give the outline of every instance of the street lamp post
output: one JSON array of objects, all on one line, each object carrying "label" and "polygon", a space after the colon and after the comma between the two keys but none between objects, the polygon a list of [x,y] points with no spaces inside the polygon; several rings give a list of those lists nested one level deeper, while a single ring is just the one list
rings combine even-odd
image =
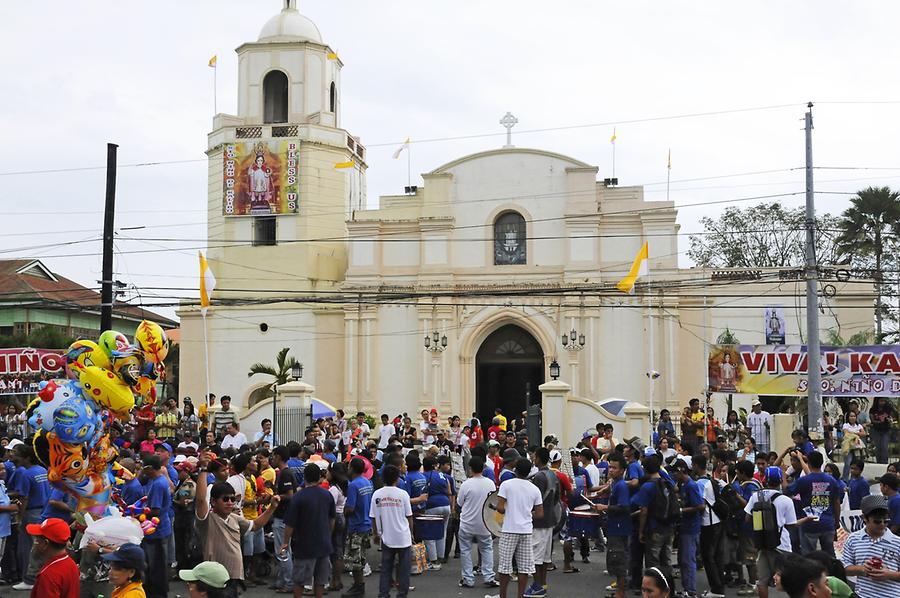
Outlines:
[{"label": "street lamp post", "polygon": [[[277,431],[277,407],[278,385],[277,381],[273,385],[272,430],[272,449],[276,445]],[[295,362],[292,367],[290,376],[292,381],[296,381],[302,378],[303,366],[301,362]]]}]

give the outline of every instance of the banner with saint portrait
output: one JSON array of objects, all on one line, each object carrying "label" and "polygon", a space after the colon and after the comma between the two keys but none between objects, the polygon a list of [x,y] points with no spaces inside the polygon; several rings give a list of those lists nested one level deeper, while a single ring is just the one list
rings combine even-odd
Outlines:
[{"label": "banner with saint portrait", "polygon": [[[807,395],[808,358],[806,345],[712,345],[710,349],[708,363],[708,388],[710,392],[737,393],[767,395]],[[900,345],[878,345],[874,346],[822,346],[820,363],[822,394],[826,396],[867,396],[900,397]]]},{"label": "banner with saint portrait", "polygon": [[229,143],[224,145],[223,158],[223,213],[227,216],[257,216],[294,214],[298,212],[299,164],[299,141],[281,140]]}]

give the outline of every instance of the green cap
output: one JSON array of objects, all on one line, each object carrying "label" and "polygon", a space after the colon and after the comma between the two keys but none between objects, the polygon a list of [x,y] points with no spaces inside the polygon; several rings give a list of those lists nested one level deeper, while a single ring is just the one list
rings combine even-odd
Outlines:
[{"label": "green cap", "polygon": [[230,576],[226,569],[221,563],[209,561],[206,561],[199,564],[194,568],[190,570],[179,570],[179,577],[185,581],[199,581],[216,588],[224,588],[229,580]]}]

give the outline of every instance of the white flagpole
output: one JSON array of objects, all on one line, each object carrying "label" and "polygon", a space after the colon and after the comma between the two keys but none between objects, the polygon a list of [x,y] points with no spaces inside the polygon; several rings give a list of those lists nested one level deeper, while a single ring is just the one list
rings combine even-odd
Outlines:
[{"label": "white flagpole", "polygon": [[409,142],[406,145],[407,156],[408,174],[408,182],[407,186],[411,186],[411,148]]},{"label": "white flagpole", "polygon": [[201,311],[203,323],[204,347],[205,366],[206,386],[206,393],[207,415],[211,423],[211,415],[210,410],[211,406],[210,401],[210,386],[209,363],[208,347],[207,326],[207,307],[201,307]]}]

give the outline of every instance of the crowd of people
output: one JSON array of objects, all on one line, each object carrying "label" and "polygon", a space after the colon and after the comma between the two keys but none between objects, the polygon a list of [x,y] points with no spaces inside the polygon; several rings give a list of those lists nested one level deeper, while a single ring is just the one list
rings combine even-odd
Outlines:
[{"label": "crowd of people", "polygon": [[[17,409],[7,412],[11,433],[0,441],[7,455],[0,472],[0,580],[17,591],[31,590],[33,596],[77,596],[80,582],[109,580],[115,597],[168,597],[170,579],[187,580],[193,596],[236,596],[247,587],[266,584],[278,594],[363,596],[372,569],[379,571],[378,597],[407,596],[412,575],[439,570],[458,557],[461,589],[480,586],[505,598],[512,584],[518,597],[541,598],[549,592],[556,542],[562,545],[562,573],[577,574],[597,550],[605,553],[605,570],[614,579],[605,592],[620,598],[631,592],[647,597],[698,596],[697,571],[705,571],[708,598],[738,595],[768,596],[770,587],[780,587],[792,597],[826,595],[816,588],[827,587],[837,596],[900,596],[900,463],[875,480],[881,491],[871,496],[863,458],[852,455],[842,468],[829,458],[834,447],[815,446],[799,428],[788,447],[771,447],[771,416],[757,403],[744,420],[731,411],[723,424],[692,399],[676,426],[664,409],[649,445],[637,438],[616,439],[613,424],[601,423],[572,448],[561,447],[557,438],[529,439],[524,416],[508,419],[499,409],[490,423],[454,416],[440,421],[436,410],[423,410],[415,424],[409,414],[381,415],[378,424],[365,413],[320,418],[304,431],[303,440],[282,443],[267,419],[258,430],[245,432],[226,395],[215,409],[169,399],[157,407],[137,409],[131,422],[111,425],[111,436],[130,479],[115,490],[119,505],[142,503],[159,523],[140,543],[113,547],[78,541],[83,528],[66,494],[50,485],[27,437],[16,434]],[[851,509],[861,510],[864,527],[845,538],[839,560],[835,550],[845,494]],[[503,517],[491,528],[485,505]],[[852,427],[861,419],[857,406],[845,420]]]}]

